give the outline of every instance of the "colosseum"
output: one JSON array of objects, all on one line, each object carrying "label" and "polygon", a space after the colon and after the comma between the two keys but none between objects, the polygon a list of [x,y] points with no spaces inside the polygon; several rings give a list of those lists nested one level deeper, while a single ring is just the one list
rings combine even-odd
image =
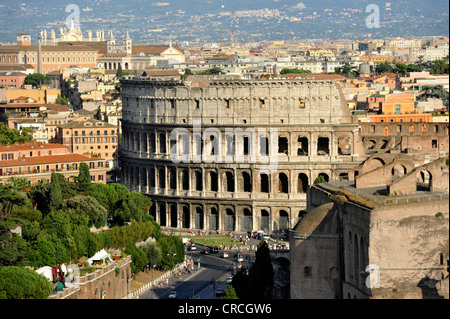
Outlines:
[{"label": "colosseum", "polygon": [[261,230],[270,233],[292,228],[306,212],[308,189],[320,175],[327,181],[348,179],[349,173],[367,157],[360,136],[357,122],[352,119],[342,92],[333,80],[304,79],[250,80],[229,76],[191,76],[184,79],[177,77],[131,77],[121,79],[123,112],[122,119],[122,141],[120,152],[122,171],[122,183],[130,189],[148,195],[153,203],[151,213],[160,225],[180,229],[196,229],[244,232]]}]

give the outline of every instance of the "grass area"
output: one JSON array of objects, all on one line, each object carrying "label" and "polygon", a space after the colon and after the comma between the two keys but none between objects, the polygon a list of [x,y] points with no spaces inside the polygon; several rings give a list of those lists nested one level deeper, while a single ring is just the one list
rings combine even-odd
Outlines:
[{"label": "grass area", "polygon": [[195,243],[204,245],[205,244],[209,246],[218,246],[222,244],[222,246],[229,246],[234,245],[241,246],[241,243],[237,240],[233,238],[226,235],[199,235],[195,236],[188,236],[188,237],[191,241]]}]

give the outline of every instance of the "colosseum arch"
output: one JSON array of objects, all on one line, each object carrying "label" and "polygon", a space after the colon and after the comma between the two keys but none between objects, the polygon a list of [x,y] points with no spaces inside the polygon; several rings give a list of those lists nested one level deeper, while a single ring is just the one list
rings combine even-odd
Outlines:
[{"label": "colosseum arch", "polygon": [[194,221],[195,227],[193,228],[200,229],[204,229],[204,212],[202,207],[198,206],[195,209]]},{"label": "colosseum arch", "polygon": [[317,148],[317,155],[322,156],[326,155],[330,155],[330,141],[328,137],[318,137]]},{"label": "colosseum arch", "polygon": [[159,224],[164,227],[165,226],[167,226],[166,213],[166,204],[164,203],[159,203]]},{"label": "colosseum arch", "polygon": [[416,175],[416,187],[417,191],[431,191],[432,187],[432,174],[427,170],[420,170]]},{"label": "colosseum arch", "polygon": [[253,216],[251,207],[243,207],[241,210],[241,214],[239,217],[239,230],[243,232],[252,231],[253,229]]},{"label": "colosseum arch", "polygon": [[154,167],[150,167],[149,172],[149,178],[150,182],[149,183],[151,188],[155,188],[156,187],[155,178],[156,176],[155,172],[155,168]]},{"label": "colosseum arch", "polygon": [[224,212],[225,212],[223,217],[224,219],[223,226],[224,224],[224,230],[227,231],[235,231],[236,223],[236,217],[235,213],[234,208],[224,208]]},{"label": "colosseum arch", "polygon": [[251,173],[248,171],[242,171],[241,173],[241,177],[238,184],[239,184],[240,191],[245,192],[252,192],[252,182]]},{"label": "colosseum arch", "polygon": [[401,164],[395,164],[392,168],[391,172],[392,174],[392,182],[396,181],[397,180],[403,176],[407,173],[407,170],[405,166]]},{"label": "colosseum arch", "polygon": [[166,180],[165,182],[166,174],[165,169],[164,167],[160,167],[158,170],[158,179],[159,183],[158,184],[158,188],[163,189],[167,188],[166,187]]},{"label": "colosseum arch", "polygon": [[177,176],[176,169],[175,167],[171,167],[169,168],[168,168],[169,186],[170,189],[175,190],[177,189]]},{"label": "colosseum arch", "polygon": [[270,209],[261,209],[260,214],[260,225],[259,230],[261,230],[265,232],[269,232],[270,224],[270,212],[269,214]]},{"label": "colosseum arch", "polygon": [[300,156],[308,156],[309,152],[309,144],[308,137],[303,136],[299,136],[297,140],[298,145],[297,146],[297,155]]},{"label": "colosseum arch", "polygon": [[171,203],[170,206],[170,226],[174,228],[177,228],[178,226],[178,208],[176,203]]},{"label": "colosseum arch", "polygon": [[189,229],[190,227],[190,218],[191,216],[190,211],[190,207],[187,205],[183,205],[182,208],[181,225],[182,228]]},{"label": "colosseum arch", "polygon": [[222,184],[222,189],[227,192],[234,192],[235,190],[234,174],[233,171],[224,171],[222,174],[222,180],[223,186]]},{"label": "colosseum arch", "polygon": [[278,192],[288,194],[289,190],[289,180],[287,174],[283,173],[279,173],[278,176]]},{"label": "colosseum arch", "polygon": [[212,206],[209,210],[209,229],[212,230],[218,230],[219,228],[219,214],[218,207],[216,206]]},{"label": "colosseum arch", "polygon": [[209,181],[208,179],[209,189],[210,191],[217,192],[218,190],[219,181],[218,180],[218,176],[217,172],[212,170],[212,171],[209,172]]},{"label": "colosseum arch", "polygon": [[262,173],[260,175],[260,192],[265,193],[270,193],[270,179],[268,174]]},{"label": "colosseum arch", "polygon": [[308,176],[306,174],[302,173],[298,174],[297,192],[300,193],[306,193],[308,188],[309,184]]},{"label": "colosseum arch", "polygon": [[338,144],[338,155],[351,155],[351,142],[350,137],[346,136],[342,136],[337,139]]},{"label": "colosseum arch", "polygon": [[281,209],[280,211],[279,209],[278,224],[278,230],[284,231],[288,229],[289,229],[290,225],[289,220],[289,213],[287,210]]}]

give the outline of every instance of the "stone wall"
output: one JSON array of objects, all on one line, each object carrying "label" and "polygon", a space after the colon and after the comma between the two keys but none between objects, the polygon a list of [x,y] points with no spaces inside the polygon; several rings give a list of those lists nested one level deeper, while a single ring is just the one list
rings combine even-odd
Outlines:
[{"label": "stone wall", "polygon": [[120,299],[127,298],[130,293],[131,295],[131,256],[129,256],[118,261],[111,262],[95,271],[82,276],[77,276],[72,284],[67,283],[66,285],[70,287],[54,294],[50,295],[48,299]]}]

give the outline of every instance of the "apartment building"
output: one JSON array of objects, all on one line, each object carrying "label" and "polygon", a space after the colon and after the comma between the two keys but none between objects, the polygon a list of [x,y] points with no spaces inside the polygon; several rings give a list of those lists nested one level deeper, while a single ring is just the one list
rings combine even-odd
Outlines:
[{"label": "apartment building", "polygon": [[94,120],[77,119],[58,127],[57,141],[67,148],[68,152],[76,154],[83,154],[88,153],[106,160],[108,169],[112,169],[117,167],[118,135],[118,127],[102,121]]},{"label": "apartment building", "polygon": [[382,104],[382,113],[387,115],[394,114],[404,114],[413,113],[415,110],[415,93],[395,93],[393,94],[388,94],[385,96],[385,100]]},{"label": "apartment building", "polygon": [[9,183],[10,177],[20,177],[25,178],[32,183],[42,180],[50,181],[52,172],[62,173],[68,181],[73,181],[73,176],[77,176],[80,164],[85,163],[90,167],[91,181],[106,184],[106,172],[109,170],[106,165],[105,159],[92,157],[88,155],[70,154],[59,155],[32,157],[27,157],[17,160],[0,160],[0,183],[5,184]]},{"label": "apartment building", "polygon": [[86,163],[90,167],[91,179],[93,182],[106,183],[106,173],[108,170],[106,160],[98,157],[92,157],[88,154],[69,154],[65,145],[59,144],[46,144],[38,142],[28,142],[24,143],[16,143],[12,145],[4,145],[0,146],[0,184],[8,184],[11,177],[18,177],[25,178],[32,183],[34,183],[42,179],[49,182],[51,178],[51,173],[54,172],[62,173],[67,179],[73,181],[72,177],[78,175],[78,171],[80,163]]}]

